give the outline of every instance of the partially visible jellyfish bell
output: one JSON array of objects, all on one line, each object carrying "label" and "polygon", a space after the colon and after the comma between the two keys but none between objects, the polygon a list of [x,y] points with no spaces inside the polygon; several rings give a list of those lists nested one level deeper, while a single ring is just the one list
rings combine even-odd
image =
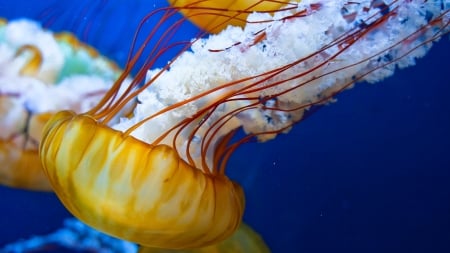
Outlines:
[{"label": "partially visible jellyfish bell", "polygon": [[43,127],[52,114],[60,110],[70,109],[80,113],[87,110],[97,103],[121,72],[114,63],[101,56],[92,48],[78,41],[72,34],[66,33],[55,34],[42,28],[39,24],[26,20],[17,20],[9,22],[2,20],[0,27],[0,184],[27,189],[49,191],[51,187],[43,171],[38,155],[38,148]]},{"label": "partially visible jellyfish bell", "polygon": [[283,7],[287,8],[292,7],[296,8],[297,4],[294,3],[301,0],[293,1],[286,0],[274,1],[248,0],[234,0],[230,1],[210,0],[167,0],[174,7],[180,8],[180,12],[184,14],[190,21],[207,32],[216,33],[220,32],[227,26],[238,26],[242,27],[246,25],[248,15],[253,12],[274,13],[280,11]]},{"label": "partially visible jellyfish bell", "polygon": [[[149,247],[178,249],[203,247],[216,244],[231,236],[241,224],[245,202],[243,188],[226,176],[226,164],[233,152],[242,144],[250,140],[267,141],[282,133],[287,133],[294,124],[302,120],[312,107],[333,103],[337,94],[359,82],[376,82],[392,75],[396,69],[414,65],[417,58],[424,56],[434,41],[449,33],[449,5],[438,1],[301,1],[293,8],[286,8],[274,13],[251,13],[246,27],[230,27],[222,32],[204,39],[196,38],[190,41],[172,41],[183,20],[163,29],[160,25],[169,20],[183,7],[173,7],[154,11],[141,22],[147,25],[150,18],[158,21],[144,43],[133,49],[124,73],[100,102],[86,113],[80,114],[68,111],[59,112],[46,124],[40,148],[40,157],[56,194],[73,215],[100,231]],[[152,69],[157,59],[174,47],[181,50],[164,68]],[[131,116],[122,118],[117,124],[112,122],[133,98],[138,101]],[[123,77],[136,66],[138,70],[131,84],[122,84]],[[149,42],[157,34],[157,46],[148,48]],[[141,57],[146,61],[142,66],[134,65]]]},{"label": "partially visible jellyfish bell", "polygon": [[270,251],[269,247],[265,243],[262,237],[249,226],[244,223],[242,223],[235,233],[231,236],[223,241],[213,245],[195,249],[175,250],[158,248],[140,247],[139,252],[137,253],[253,253],[269,253]]}]

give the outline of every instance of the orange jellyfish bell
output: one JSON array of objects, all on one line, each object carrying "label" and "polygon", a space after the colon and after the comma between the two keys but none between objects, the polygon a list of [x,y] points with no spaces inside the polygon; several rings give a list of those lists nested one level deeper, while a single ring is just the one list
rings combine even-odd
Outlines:
[{"label": "orange jellyfish bell", "polygon": [[283,7],[288,5],[297,7],[295,3],[290,3],[294,1],[283,0],[285,1],[272,1],[250,0],[236,0],[230,1],[208,0],[167,0],[172,6],[180,8],[180,11],[193,23],[206,31],[213,33],[217,33],[223,30],[227,26],[245,26],[247,17],[250,13],[257,12],[274,13],[278,11]]},{"label": "orange jellyfish bell", "polygon": [[[414,64],[417,58],[423,56],[433,42],[449,32],[449,6],[429,1],[314,1],[305,1],[273,13],[252,13],[245,28],[231,27],[218,34],[204,39],[196,38],[189,42],[170,41],[185,18],[166,29],[161,27],[183,7],[172,7],[154,11],[141,22],[143,26],[151,17],[159,21],[141,47],[133,48],[124,74],[118,79],[99,104],[84,114],[64,111],[57,114],[46,124],[40,148],[40,156],[45,170],[56,193],[66,207],[78,218],[103,232],[150,247],[178,249],[203,247],[221,242],[233,234],[240,225],[244,210],[244,194],[242,188],[226,176],[225,171],[227,160],[238,146],[251,139],[266,141],[288,131],[313,106],[331,103],[335,95],[360,81],[375,82],[392,75],[397,67],[406,67]],[[151,69],[155,61],[168,50],[178,47],[182,49],[168,64],[159,69]],[[134,98],[138,101],[131,115],[112,125],[111,120]],[[123,80],[143,56],[145,60],[130,84],[123,84]],[[148,42],[156,36],[156,48],[147,48]],[[241,128],[246,135],[241,138],[234,134]]]},{"label": "orange jellyfish bell", "polygon": [[120,73],[116,65],[100,55],[93,49],[77,40],[73,35],[66,33],[56,34],[44,29],[37,23],[27,20],[15,20],[8,22],[0,20],[0,46],[1,50],[0,59],[0,184],[9,186],[33,190],[50,191],[51,185],[43,172],[38,153],[38,148],[43,127],[47,120],[58,110],[69,109],[79,112],[85,111],[97,103]]}]

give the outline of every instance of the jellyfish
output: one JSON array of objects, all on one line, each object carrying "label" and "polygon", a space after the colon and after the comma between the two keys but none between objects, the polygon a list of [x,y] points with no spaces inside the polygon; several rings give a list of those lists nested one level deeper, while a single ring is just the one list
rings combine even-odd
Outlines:
[{"label": "jellyfish", "polygon": [[[300,1],[277,1],[239,0],[223,2],[224,1],[201,1],[179,0],[167,0],[174,7],[179,7],[181,12],[188,17],[190,21],[199,27],[211,33],[216,33],[222,31],[227,26],[245,26],[247,17],[251,12],[260,12],[271,13],[279,11],[283,7],[288,9],[290,5],[295,7],[295,3]],[[293,2],[292,5],[288,3]]]},{"label": "jellyfish", "polygon": [[79,112],[85,111],[97,103],[113,82],[119,75],[121,71],[114,63],[101,56],[92,48],[82,43],[70,33],[60,33],[56,34],[42,28],[39,24],[24,19],[7,22],[6,20],[0,20],[0,151],[0,184],[9,186],[33,190],[50,191],[51,187],[42,169],[38,155],[38,147],[43,126],[50,116],[58,110],[69,109]]},{"label": "jellyfish", "polygon": [[[9,22],[4,22],[7,38],[3,43],[12,51],[19,48],[13,58],[6,57],[3,71],[9,76],[16,74],[20,77],[24,76],[36,79],[50,85],[62,79],[85,72],[93,71],[101,71],[103,66],[117,68],[111,62],[102,63],[103,58],[97,57],[98,53],[94,50],[81,43],[71,34],[52,34],[48,31],[42,30],[39,24],[24,20]],[[37,151],[27,149],[21,149],[23,154],[29,154],[29,156],[19,156],[16,167],[8,164],[2,168],[12,176],[2,176],[5,185],[35,190],[51,190],[45,175],[41,171],[37,157]],[[243,223],[232,237],[224,242],[199,250],[208,251],[218,249],[222,251],[227,250],[239,250],[244,252],[248,249],[256,248],[260,251],[268,251],[267,247],[252,229]],[[50,74],[42,70],[42,62],[48,63],[46,48],[40,43],[40,37],[46,36],[52,42],[52,38],[57,43],[51,43],[57,53],[59,44],[63,44],[63,49],[70,48],[66,53],[64,67],[52,66]],[[40,130],[47,119],[51,116],[52,112],[41,113],[37,117],[35,108],[31,107],[29,112],[32,118],[42,118],[40,124],[28,124],[25,129],[37,135],[30,137],[34,143],[38,144],[40,140]],[[67,104],[61,103],[54,107],[58,109],[71,108],[77,111],[82,111],[77,107],[92,104],[91,95],[86,92],[87,96],[83,97],[84,101],[76,101],[66,100]],[[13,31],[20,34],[20,40],[25,40],[26,34],[39,34],[33,43],[38,45],[26,44],[22,41],[12,43],[8,38]],[[13,155],[8,155],[11,149],[17,147],[5,141],[4,147],[6,155],[3,161],[8,162],[15,161]],[[20,60],[24,50],[29,50],[33,55],[28,62]],[[23,107],[29,102],[26,94],[18,94],[18,97],[26,101],[19,105]],[[5,106],[4,114],[12,114],[14,110]],[[71,91],[69,86],[62,84],[58,89]],[[81,64],[91,64],[91,60],[95,63],[94,67],[87,67]],[[6,131],[17,130],[13,127],[4,126]],[[104,93],[104,89],[95,94],[97,98]],[[6,63],[12,63],[15,68],[7,68]],[[5,90],[9,88],[6,83],[1,88]],[[11,123],[5,115],[5,123]],[[6,79],[12,83],[14,79]],[[76,81],[83,80],[79,77]],[[100,73],[106,75],[111,73]],[[70,55],[72,53],[76,56]]]},{"label": "jellyfish", "polygon": [[[275,12],[249,14],[244,28],[229,26],[222,32],[205,38],[198,37],[188,42],[170,42],[180,23],[176,22],[170,29],[162,31],[155,48],[147,48],[148,41],[159,32],[157,25],[142,46],[132,49],[125,71],[97,105],[85,113],[79,114],[69,111],[62,111],[53,116],[45,126],[39,149],[44,169],[56,194],[72,214],[100,231],[150,247],[179,249],[203,247],[221,242],[233,234],[240,226],[245,204],[244,193],[239,184],[226,177],[226,164],[233,152],[242,144],[251,140],[267,141],[287,132],[317,107],[333,103],[335,95],[359,82],[377,82],[393,74],[396,69],[413,65],[417,59],[425,55],[433,43],[449,31],[449,4],[444,1],[324,1],[310,0],[288,5]],[[157,10],[143,20],[142,26],[152,17],[163,23],[180,10],[185,9],[186,17],[204,15],[200,12],[188,13],[196,7],[189,3],[185,8],[179,6]],[[168,50],[180,47],[180,51],[165,67],[152,69],[154,62]],[[133,98],[137,100],[132,114],[120,118],[119,123],[111,123]],[[130,85],[122,82],[135,66],[138,70]],[[134,65],[142,56],[146,63],[139,67]]]}]

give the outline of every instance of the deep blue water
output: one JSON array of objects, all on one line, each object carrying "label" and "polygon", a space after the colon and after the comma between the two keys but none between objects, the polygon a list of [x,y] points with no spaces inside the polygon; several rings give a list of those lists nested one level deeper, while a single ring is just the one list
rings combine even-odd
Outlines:
[{"label": "deep blue water", "polygon": [[[339,102],[322,108],[287,134],[265,144],[248,144],[239,149],[229,163],[228,173],[245,187],[247,199],[245,221],[261,234],[274,252],[444,252],[450,252],[450,81],[448,75],[450,68],[450,53],[449,38],[445,37],[434,46],[430,53],[413,67],[399,71],[392,77],[374,85],[360,84],[338,96]],[[23,16],[37,18],[54,30],[68,29],[74,31],[101,51],[123,64],[134,29],[142,16],[153,8],[154,1],[131,1],[125,0],[103,1],[45,1],[18,0],[0,2],[0,15],[9,19]],[[46,234],[61,226],[62,220],[69,215],[53,194],[30,192],[0,187],[1,204],[0,227],[0,245],[36,234]],[[183,36],[189,38],[195,31],[188,30]]]}]

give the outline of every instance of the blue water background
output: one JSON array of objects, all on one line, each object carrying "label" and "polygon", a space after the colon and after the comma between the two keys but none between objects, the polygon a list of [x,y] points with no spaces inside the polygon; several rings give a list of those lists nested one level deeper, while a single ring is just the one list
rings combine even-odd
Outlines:
[{"label": "blue water background", "polygon": [[[273,252],[437,252],[450,253],[450,77],[450,44],[447,36],[436,44],[426,57],[419,60],[417,66],[398,71],[394,76],[374,85],[363,83],[339,95],[337,103],[322,108],[287,134],[265,144],[248,144],[239,149],[231,159],[227,173],[244,186],[247,198],[245,221],[261,234]],[[0,2],[0,15],[9,19],[23,17],[38,19],[53,30],[71,30],[122,65],[125,61],[131,37],[139,20],[156,6],[166,5],[164,1],[133,1],[125,0],[103,1],[49,1],[16,0]],[[64,218],[70,216],[53,194],[32,192],[0,187],[0,245],[33,235],[49,233],[60,227]],[[177,36],[189,38],[197,31],[188,28]]]}]

